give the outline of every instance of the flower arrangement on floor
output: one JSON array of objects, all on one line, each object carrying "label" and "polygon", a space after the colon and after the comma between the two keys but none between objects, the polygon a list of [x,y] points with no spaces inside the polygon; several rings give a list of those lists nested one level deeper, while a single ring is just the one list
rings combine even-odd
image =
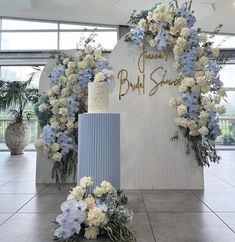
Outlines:
[{"label": "flower arrangement on floor", "polygon": [[[220,105],[221,100],[226,96],[226,94],[219,76],[219,72],[225,61],[225,57],[219,57],[219,48],[213,48],[210,39],[207,39],[207,35],[200,32],[200,29],[193,29],[196,20],[194,13],[191,9],[192,0],[179,6],[176,0],[167,5],[161,3],[157,4],[149,10],[144,10],[139,13],[133,12],[130,22],[134,27],[130,35],[126,36],[126,41],[131,42],[139,46],[143,46],[144,44],[148,44],[158,52],[173,52],[174,60],[174,69],[178,72],[182,83],[178,86],[179,96],[171,98],[168,105],[177,109],[178,116],[175,120],[176,125],[183,130],[184,136],[188,138],[187,152],[189,152],[191,147],[195,152],[197,162],[200,166],[209,165],[209,161],[213,162],[217,162],[221,159],[216,152],[215,147],[213,142],[221,133],[218,123],[218,114],[224,114],[225,110],[224,106]],[[172,139],[179,139],[178,132]],[[215,31],[219,31],[220,25]]]},{"label": "flower arrangement on floor", "polygon": [[133,216],[133,212],[129,210],[124,206],[127,202],[127,198],[121,191],[117,191],[109,182],[105,181],[101,182],[100,186],[92,190],[93,181],[91,177],[84,177],[80,179],[80,184],[74,188],[72,190],[68,196],[66,202],[62,203],[61,208],[63,213],[57,216],[56,222],[60,226],[55,230],[54,234],[57,240],[64,241],[74,241],[80,237],[78,236],[83,236],[87,239],[96,239],[98,235],[108,235],[112,241],[135,241],[134,233],[127,226],[131,224]]},{"label": "flower arrangement on floor", "polygon": [[94,81],[112,81],[113,75],[108,59],[102,56],[102,52],[100,47],[95,48],[93,45],[94,40],[94,36],[92,35],[84,41],[84,48],[80,50],[77,50],[74,56],[68,56],[60,52],[55,54],[56,65],[51,72],[49,80],[50,88],[46,94],[40,97],[39,101],[35,106],[35,112],[39,120],[42,130],[41,138],[36,141],[35,145],[37,150],[43,151],[54,164],[52,171],[52,178],[55,178],[58,186],[65,181],[67,176],[72,174],[76,175],[77,153],[77,147],[78,139],[77,135],[78,123],[78,114],[83,113],[87,111],[87,102],[88,92],[87,94],[88,83]]}]

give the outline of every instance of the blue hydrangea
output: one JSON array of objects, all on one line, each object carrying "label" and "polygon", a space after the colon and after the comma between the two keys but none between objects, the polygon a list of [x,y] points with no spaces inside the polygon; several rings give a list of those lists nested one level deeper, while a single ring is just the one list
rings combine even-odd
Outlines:
[{"label": "blue hydrangea", "polygon": [[187,4],[183,4],[180,8],[176,8],[176,16],[185,18],[187,21],[188,27],[191,28],[193,27],[196,21],[196,19],[193,12],[188,9],[186,5]]},{"label": "blue hydrangea", "polygon": [[50,76],[49,81],[50,85],[56,85],[58,83],[59,79],[59,77],[60,77],[64,74],[65,68],[64,66],[60,65],[56,65],[53,69]]},{"label": "blue hydrangea", "polygon": [[67,103],[68,107],[68,116],[74,116],[78,113],[80,105],[79,98],[76,94],[73,93],[72,95],[68,97]]},{"label": "blue hydrangea", "polygon": [[68,131],[63,131],[65,132],[60,132],[57,134],[58,140],[57,138],[57,142],[60,146],[62,156],[63,155],[68,154],[70,150],[72,150],[73,149],[72,140]]},{"label": "blue hydrangea", "polygon": [[79,83],[83,88],[87,88],[88,87],[88,83],[91,81],[92,75],[92,70],[91,68],[87,68],[78,72],[77,76]]},{"label": "blue hydrangea", "polygon": [[190,49],[182,53],[182,54],[180,58],[180,72],[184,74],[186,76],[193,76],[196,69],[197,53],[195,49]]},{"label": "blue hydrangea", "polygon": [[221,136],[221,131],[219,127],[218,117],[217,116],[216,112],[211,112],[209,115],[208,124],[207,126],[209,130],[209,134],[208,135],[212,140],[216,140],[216,139],[220,134]]},{"label": "blue hydrangea", "polygon": [[189,38],[189,42],[193,47],[198,46],[199,42],[198,32],[195,30],[191,30],[190,33]]},{"label": "blue hydrangea", "polygon": [[192,120],[196,122],[198,121],[198,115],[200,107],[198,102],[200,94],[199,93],[191,92],[185,92],[187,93],[182,93],[182,96],[184,103],[187,107],[187,117]]},{"label": "blue hydrangea", "polygon": [[206,71],[210,71],[214,73],[214,76],[217,76],[221,68],[220,67],[214,60],[209,60],[208,64],[205,69]]},{"label": "blue hydrangea", "polygon": [[158,42],[157,47],[158,50],[161,51],[165,50],[170,45],[170,41],[169,30],[165,29],[164,26],[160,26],[159,30],[158,28],[158,33],[156,37],[155,38],[156,41]]},{"label": "blue hydrangea", "polygon": [[96,63],[96,68],[100,71],[104,70],[105,69],[111,69],[111,65],[110,67],[109,62],[107,58],[103,57],[99,59]]},{"label": "blue hydrangea", "polygon": [[133,42],[137,45],[140,45],[143,41],[144,37],[144,33],[143,30],[140,29],[140,27],[137,27],[132,30],[132,35],[133,33],[132,38]]},{"label": "blue hydrangea", "polygon": [[54,143],[55,143],[57,135],[57,131],[54,127],[49,124],[47,124],[47,125],[43,127],[42,133],[42,137],[44,141],[45,146],[49,146],[53,144]]},{"label": "blue hydrangea", "polygon": [[217,77],[213,78],[210,82],[210,84],[214,87],[212,88],[219,89],[223,86],[223,82],[220,80],[220,76],[218,75]]}]

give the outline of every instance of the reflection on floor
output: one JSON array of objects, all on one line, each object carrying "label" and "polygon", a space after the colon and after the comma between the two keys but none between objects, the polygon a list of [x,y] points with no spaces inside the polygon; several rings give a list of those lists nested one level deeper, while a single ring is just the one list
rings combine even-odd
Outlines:
[{"label": "reflection on floor", "polygon": [[[205,191],[196,191],[182,190],[178,191],[164,190],[159,191],[153,190],[130,190],[126,191],[129,198],[129,205],[135,212],[133,227],[137,236],[137,242],[150,242],[154,241],[165,242],[235,242],[235,151],[221,151],[220,155],[224,158],[220,165],[214,165],[205,171]],[[35,185],[35,152],[26,152],[25,155],[10,157],[8,152],[2,152],[0,155],[0,242],[52,242],[55,225],[50,222],[59,212],[61,202],[65,200],[69,187],[67,186],[61,191],[55,190],[54,185]],[[101,238],[96,241],[108,241],[107,239]]]}]

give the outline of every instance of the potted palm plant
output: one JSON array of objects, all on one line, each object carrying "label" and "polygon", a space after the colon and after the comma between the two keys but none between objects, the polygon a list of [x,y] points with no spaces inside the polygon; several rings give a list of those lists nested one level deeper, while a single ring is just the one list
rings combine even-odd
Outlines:
[{"label": "potted palm plant", "polygon": [[36,103],[38,99],[39,95],[38,89],[30,86],[31,82],[35,73],[35,72],[30,75],[29,81],[6,81],[0,80],[0,111],[4,111],[9,110],[10,115],[14,117],[13,121],[8,126],[5,131],[5,143],[9,149],[12,155],[17,155],[22,154],[25,147],[29,144],[31,137],[31,131],[28,125],[27,121],[32,117],[33,113],[32,111],[25,111],[27,104],[32,103]]}]

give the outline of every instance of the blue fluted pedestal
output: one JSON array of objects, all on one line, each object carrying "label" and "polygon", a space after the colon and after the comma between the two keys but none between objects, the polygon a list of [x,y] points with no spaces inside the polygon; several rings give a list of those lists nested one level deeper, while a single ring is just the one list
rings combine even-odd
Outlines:
[{"label": "blue fluted pedestal", "polygon": [[94,182],[94,186],[99,185],[101,181],[106,180],[112,183],[116,188],[120,188],[120,115],[113,113],[88,113],[84,114],[79,114],[79,126],[78,133],[79,131],[78,142],[78,182],[81,177],[86,176],[91,176]]}]

